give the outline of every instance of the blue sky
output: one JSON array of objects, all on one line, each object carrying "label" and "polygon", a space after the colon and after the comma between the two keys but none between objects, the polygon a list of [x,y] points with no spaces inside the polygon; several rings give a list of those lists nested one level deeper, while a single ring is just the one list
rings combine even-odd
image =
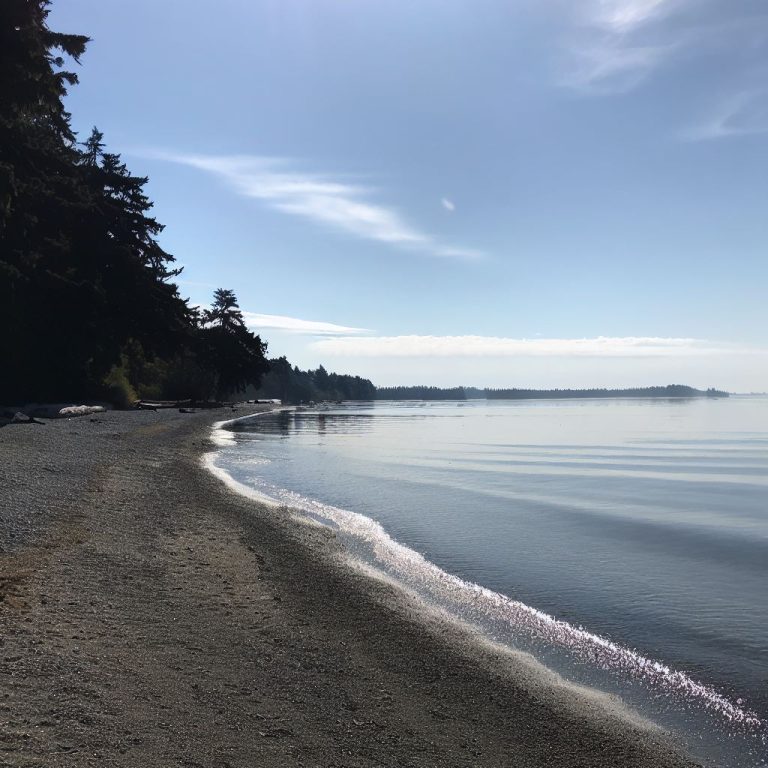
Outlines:
[{"label": "blue sky", "polygon": [[218,0],[55,0],[50,26],[93,38],[67,104],[83,138],[95,123],[134,172],[148,175],[157,218],[167,225],[161,242],[184,266],[182,293],[205,305],[214,287],[234,288],[254,330],[294,363],[369,376],[376,383],[500,386],[618,386],[678,382],[743,391],[768,389],[768,8],[763,1],[653,0]]}]

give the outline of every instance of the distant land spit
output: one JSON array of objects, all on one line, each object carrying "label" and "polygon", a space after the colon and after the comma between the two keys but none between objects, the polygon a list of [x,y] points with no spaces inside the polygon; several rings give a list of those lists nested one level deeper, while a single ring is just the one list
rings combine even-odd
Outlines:
[{"label": "distant land spit", "polygon": [[383,387],[376,388],[376,400],[459,400],[482,399],[525,399],[644,398],[728,398],[730,393],[712,388],[701,390],[685,385],[668,385],[639,388],[617,389],[554,389],[546,390],[524,389],[499,389],[467,387],[443,388],[427,386]]}]

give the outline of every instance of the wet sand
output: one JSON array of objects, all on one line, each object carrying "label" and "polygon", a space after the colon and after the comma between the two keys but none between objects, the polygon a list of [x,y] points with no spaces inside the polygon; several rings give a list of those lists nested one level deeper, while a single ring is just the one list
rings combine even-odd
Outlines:
[{"label": "wet sand", "polygon": [[234,493],[201,466],[213,422],[245,414],[246,410],[182,414],[173,411],[110,413],[37,425],[11,425],[0,429],[0,723],[0,766],[175,766],[223,768],[262,766],[499,766],[666,767],[690,765],[664,733],[641,724],[604,700],[561,685],[530,663],[482,642],[469,630],[425,609],[417,600],[351,566],[330,531],[298,524],[286,510],[274,510]]}]

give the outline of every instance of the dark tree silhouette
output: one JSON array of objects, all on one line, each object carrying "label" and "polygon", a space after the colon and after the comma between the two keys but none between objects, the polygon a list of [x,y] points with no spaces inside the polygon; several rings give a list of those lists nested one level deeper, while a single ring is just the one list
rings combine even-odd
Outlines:
[{"label": "dark tree silhouette", "polygon": [[[67,343],[53,361],[47,359],[55,346],[67,340],[57,332],[57,323],[67,320],[56,315],[84,298],[84,289],[72,280],[65,266],[70,256],[72,222],[78,222],[87,206],[87,192],[82,188],[77,170],[77,151],[63,99],[69,85],[77,83],[76,74],[63,69],[65,55],[77,62],[89,40],[83,36],[54,33],[47,28],[48,3],[41,0],[5,0],[0,5],[0,209],[0,358],[4,363],[0,386],[0,398],[17,395],[21,389],[35,396],[37,387],[50,377],[51,367],[65,362],[64,368],[55,368],[63,379],[74,375],[75,362],[67,364]],[[34,348],[36,338],[44,348]]]},{"label": "dark tree silhouette", "polygon": [[303,371],[289,363],[285,357],[270,360],[270,369],[260,388],[249,388],[247,392],[249,397],[266,398],[276,398],[286,403],[301,403],[310,401],[347,400],[374,400],[376,389],[370,380],[355,376],[328,373],[322,365],[316,370]]},{"label": "dark tree silhouette", "polygon": [[522,389],[480,389],[473,387],[443,388],[424,386],[385,387],[377,389],[376,398],[383,400],[456,400],[479,399],[573,399],[622,398],[678,398],[709,397],[727,397],[729,393],[711,388],[705,391],[682,385],[668,385],[655,387],[620,389],[564,389],[544,390]]},{"label": "dark tree silhouette", "polygon": [[171,268],[175,258],[163,250],[157,240],[164,227],[148,214],[153,205],[144,192],[148,178],[133,176],[117,154],[103,152],[102,133],[95,128],[85,143],[80,165],[96,205],[90,212],[91,218],[87,226],[80,228],[78,234],[84,239],[78,253],[95,255],[91,277],[101,289],[108,302],[104,312],[99,314],[119,346],[112,349],[106,339],[99,345],[104,350],[105,358],[113,361],[128,339],[138,341],[147,354],[169,354],[178,348],[189,329],[191,318],[189,310],[172,281],[182,270]]},{"label": "dark tree silhouette", "polygon": [[270,368],[265,356],[267,345],[247,328],[233,291],[224,289],[216,289],[212,309],[203,311],[199,330],[198,355],[203,368],[214,373],[213,393],[219,399],[223,399],[250,386],[258,387],[262,377]]},{"label": "dark tree silhouette", "polygon": [[[257,387],[269,366],[265,358],[266,345],[246,327],[232,290],[217,289],[211,309],[199,312],[180,297],[174,281],[180,271],[157,241],[163,227],[150,213],[152,204],[145,192],[146,177],[133,175],[118,154],[107,151],[103,135],[96,127],[82,144],[77,143],[63,99],[78,77],[65,64],[79,62],[89,38],[53,32],[47,26],[49,0],[0,0],[0,372],[0,404],[102,397],[127,405],[138,395],[224,398],[248,386]],[[305,391],[310,398],[317,389],[315,373],[330,391],[348,391],[322,368],[310,376],[292,371],[286,361],[289,388]]]},{"label": "dark tree silhouette", "polygon": [[214,298],[212,306],[210,310],[205,310],[203,314],[206,323],[220,326],[224,328],[231,329],[238,326],[244,326],[243,316],[239,308],[235,294],[232,290],[224,289],[219,288],[214,291]]},{"label": "dark tree silhouette", "polygon": [[155,240],[163,227],[147,214],[152,205],[143,190],[147,178],[132,176],[117,155],[104,152],[103,136],[96,128],[80,150],[62,102],[67,86],[77,83],[76,75],[64,69],[63,54],[78,62],[88,41],[84,36],[56,34],[47,28],[48,3],[43,0],[5,0],[0,6],[0,175],[0,357],[12,363],[0,382],[0,401],[70,398],[101,394],[101,382],[129,342],[137,341],[148,355],[175,349],[190,330],[188,310],[170,280],[179,273],[169,267],[172,259]]}]

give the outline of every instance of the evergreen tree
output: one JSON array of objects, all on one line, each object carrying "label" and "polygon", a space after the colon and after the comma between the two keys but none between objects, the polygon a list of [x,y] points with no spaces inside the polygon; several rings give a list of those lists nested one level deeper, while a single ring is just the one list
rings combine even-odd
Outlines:
[{"label": "evergreen tree", "polygon": [[239,326],[244,326],[244,322],[243,317],[238,305],[236,297],[233,291],[228,289],[216,289],[214,292],[214,300],[211,309],[204,312],[205,322],[223,327],[229,330]]},{"label": "evergreen tree", "polygon": [[248,397],[261,398],[276,398],[286,403],[305,403],[311,401],[346,400],[371,400],[375,398],[376,388],[370,381],[362,377],[328,373],[322,365],[316,370],[303,371],[289,363],[285,357],[270,360],[270,370],[260,387],[248,389]]},{"label": "evergreen tree", "polygon": [[48,30],[48,0],[1,0],[0,5],[0,367],[0,404],[46,399],[50,401],[105,396],[117,381],[123,389],[119,401],[127,402],[145,386],[156,395],[172,391],[179,397],[226,396],[250,384],[257,385],[267,368],[266,345],[246,328],[233,291],[217,290],[211,310],[197,313],[180,297],[173,281],[180,271],[157,241],[163,226],[149,213],[153,205],[145,193],[146,177],[132,175],[118,154],[106,151],[103,134],[95,128],[83,144],[78,146],[62,101],[77,75],[65,69],[65,56],[77,63],[89,39]]},{"label": "evergreen tree", "polygon": [[78,250],[88,263],[88,255],[92,255],[92,263],[81,264],[90,271],[89,278],[99,286],[108,303],[99,314],[117,346],[104,337],[101,344],[106,359],[113,358],[130,339],[139,342],[145,353],[167,355],[178,349],[188,335],[191,323],[191,314],[172,281],[182,270],[171,268],[175,258],[163,250],[157,240],[164,227],[148,214],[153,205],[144,192],[148,178],[132,175],[117,154],[104,152],[101,132],[94,128],[81,153],[80,164],[95,204],[90,213],[90,222],[78,231]]},{"label": "evergreen tree", "polygon": [[147,214],[152,205],[143,190],[147,178],[132,176],[117,155],[105,152],[102,134],[95,129],[81,150],[77,145],[62,99],[68,86],[77,83],[75,74],[64,70],[63,53],[78,62],[88,38],[51,32],[47,27],[48,3],[43,0],[4,0],[0,7],[0,256],[0,358],[6,363],[0,383],[0,402],[65,399],[101,395],[101,382],[131,340],[139,343],[148,355],[175,351],[192,330],[188,309],[170,280],[178,274],[156,239],[163,227]]},{"label": "evergreen tree", "polygon": [[214,394],[221,400],[250,386],[258,387],[262,377],[270,368],[265,356],[267,344],[247,329],[233,290],[217,289],[214,294],[214,301],[211,309],[203,312],[199,331],[198,356],[203,369],[213,372],[215,377]]},{"label": "evergreen tree", "polygon": [[[84,36],[55,33],[47,28],[48,4],[45,0],[4,0],[0,5],[0,273],[0,358],[6,363],[0,383],[0,400],[17,397],[22,389],[31,397],[43,394],[50,367],[60,361],[46,360],[51,348],[35,349],[35,340],[46,338],[61,320],[56,313],[82,298],[78,286],[72,285],[64,265],[68,261],[72,224],[80,219],[88,201],[76,168],[77,151],[63,99],[69,85],[77,83],[77,75],[64,69],[63,54],[78,62],[89,40]],[[62,301],[67,294],[72,294],[72,301]]]}]

